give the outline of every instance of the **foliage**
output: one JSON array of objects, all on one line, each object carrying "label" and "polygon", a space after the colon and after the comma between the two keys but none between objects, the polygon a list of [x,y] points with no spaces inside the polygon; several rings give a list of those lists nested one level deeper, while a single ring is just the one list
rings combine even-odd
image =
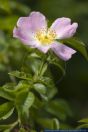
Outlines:
[{"label": "foliage", "polygon": [[82,124],[77,127],[78,129],[83,128],[88,128],[88,118],[84,118],[86,119],[82,119],[78,122]]}]

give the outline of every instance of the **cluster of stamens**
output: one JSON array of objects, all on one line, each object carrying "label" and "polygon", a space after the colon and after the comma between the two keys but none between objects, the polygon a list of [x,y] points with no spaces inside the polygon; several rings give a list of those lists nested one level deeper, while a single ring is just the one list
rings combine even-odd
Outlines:
[{"label": "cluster of stamens", "polygon": [[46,44],[46,45],[50,44],[55,40],[56,36],[56,35],[55,31],[49,31],[47,32],[43,29],[39,31],[35,34],[35,37],[37,40],[38,41],[42,44]]}]

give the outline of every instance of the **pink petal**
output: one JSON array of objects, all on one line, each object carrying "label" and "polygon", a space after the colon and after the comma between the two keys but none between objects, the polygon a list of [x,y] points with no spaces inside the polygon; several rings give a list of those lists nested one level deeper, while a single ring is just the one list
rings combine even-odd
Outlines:
[{"label": "pink petal", "polygon": [[65,30],[62,30],[59,34],[59,39],[64,39],[72,37],[76,32],[76,30],[78,26],[78,24],[77,23],[73,23],[73,24],[68,26],[63,29]]},{"label": "pink petal", "polygon": [[20,39],[24,44],[29,45],[33,47],[36,47],[37,43],[34,39],[33,36],[26,32],[20,28],[16,28],[16,26],[13,31],[13,37]]},{"label": "pink petal", "polygon": [[20,17],[17,22],[17,27],[20,27],[26,29],[30,29],[30,22],[29,24],[30,20],[30,17],[29,16],[27,17]]},{"label": "pink petal", "polygon": [[22,32],[20,28],[16,28],[16,26],[13,31],[13,36],[20,39],[22,42],[26,44],[32,46],[30,47],[36,48],[43,52],[44,53],[46,53],[49,49],[51,46],[52,45],[47,45],[41,44],[36,41],[33,39],[32,39],[30,35],[28,36]]},{"label": "pink petal", "polygon": [[25,29],[29,31],[30,33],[30,31],[35,33],[35,32],[40,30],[43,29],[47,29],[47,22],[45,16],[39,12],[31,12],[31,14],[27,17],[21,17],[18,19],[17,26]]},{"label": "pink petal", "polygon": [[41,45],[41,44],[36,47],[36,48],[40,50],[41,52],[45,53],[49,52],[48,51],[51,47],[51,45]]},{"label": "pink petal", "polygon": [[47,30],[47,22],[45,17],[42,13],[38,12],[32,12],[29,17],[30,17],[31,29],[31,30],[35,32],[41,30],[42,29]]},{"label": "pink petal", "polygon": [[36,32],[42,30],[43,29],[47,30],[47,24],[46,19],[44,15],[38,12],[33,12],[29,15],[31,16],[26,17],[23,17],[19,18],[17,23],[17,27],[14,28],[13,33],[13,37],[19,38],[22,42],[28,45],[30,45],[34,47],[36,47],[37,43],[35,37],[34,36]]},{"label": "pink petal", "polygon": [[55,31],[58,36],[60,31],[61,30],[65,29],[63,28],[71,24],[71,20],[69,18],[61,17],[63,18],[59,18],[54,21],[50,28],[51,32],[53,29]]},{"label": "pink petal", "polygon": [[58,39],[62,39],[72,37],[76,31],[76,30],[78,26],[78,24],[77,23],[73,23],[71,26],[71,20],[68,18],[63,18],[65,17],[56,19],[56,20],[51,26],[50,28],[51,32],[52,30],[56,32],[57,38]]},{"label": "pink petal", "polygon": [[72,55],[76,53],[76,51],[71,48],[70,48],[67,46],[66,46],[63,44],[56,42],[52,44],[52,49],[55,54],[63,60],[65,61],[69,60],[72,56]]}]

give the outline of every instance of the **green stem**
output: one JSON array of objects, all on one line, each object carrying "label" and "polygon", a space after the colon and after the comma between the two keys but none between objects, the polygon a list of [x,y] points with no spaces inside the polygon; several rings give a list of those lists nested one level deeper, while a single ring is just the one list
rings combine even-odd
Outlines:
[{"label": "green stem", "polygon": [[[42,77],[45,72],[47,68],[46,58],[47,56],[44,55],[41,61],[41,63],[39,69],[35,74],[33,78],[33,82],[36,82],[41,75]],[[45,70],[44,68],[46,66]],[[44,69],[44,70],[43,70],[43,69]]]},{"label": "green stem", "polygon": [[[16,78],[14,76],[10,76],[10,80],[14,83],[16,83]],[[12,70],[10,66],[7,67],[7,68],[9,72],[9,73],[13,71]]]},{"label": "green stem", "polygon": [[38,72],[38,76],[42,76],[43,75],[47,68],[47,66],[46,67],[45,71],[43,73],[42,71],[45,65],[47,65],[47,62],[46,64],[46,60],[47,56],[44,55],[42,61]]}]

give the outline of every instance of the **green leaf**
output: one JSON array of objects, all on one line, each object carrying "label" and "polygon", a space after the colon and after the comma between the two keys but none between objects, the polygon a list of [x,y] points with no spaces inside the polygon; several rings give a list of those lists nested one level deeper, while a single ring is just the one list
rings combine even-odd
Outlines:
[{"label": "green leaf", "polygon": [[81,126],[80,124],[77,128],[77,129],[84,128],[88,128],[88,124],[82,124]]},{"label": "green leaf", "polygon": [[50,99],[54,97],[54,96],[57,92],[57,88],[55,86],[54,82],[51,78],[47,77],[41,77],[40,76],[39,81],[44,84],[47,88],[46,94],[49,100]]},{"label": "green leaf", "polygon": [[18,121],[15,121],[17,122],[13,122],[12,124],[2,125],[0,125],[0,130],[3,130],[3,132],[10,132],[18,123]]},{"label": "green leaf", "polygon": [[37,109],[40,109],[44,106],[44,102],[42,101],[37,97],[35,97],[35,100],[37,101],[34,102],[33,107]]},{"label": "green leaf", "polygon": [[22,91],[17,94],[15,102],[19,116],[23,121],[24,119],[25,117],[25,119],[29,117],[29,108],[33,105],[34,101],[34,94],[31,92],[29,92],[24,90]]},{"label": "green leaf", "polygon": [[21,80],[15,88],[15,92],[17,93],[22,90],[30,90],[32,87],[32,83],[31,85],[28,81],[22,80],[22,82]]},{"label": "green leaf", "polygon": [[79,52],[88,60],[88,56],[87,47],[82,41],[78,40],[75,38],[69,38],[71,39],[67,39],[60,41],[66,45],[70,46],[71,47]]},{"label": "green leaf", "polygon": [[0,125],[0,130],[3,130],[8,129],[12,126],[8,124],[9,125]]},{"label": "green leaf", "polygon": [[37,54],[35,53],[37,52],[34,52],[29,55],[29,59],[32,58],[36,58],[40,59],[41,57]]},{"label": "green leaf", "polygon": [[27,96],[23,107],[23,111],[25,111],[31,107],[33,105],[34,101],[34,94],[31,92],[29,92]]},{"label": "green leaf", "polygon": [[10,129],[6,129],[6,130],[3,131],[5,132],[10,132]]},{"label": "green leaf", "polygon": [[58,119],[54,118],[56,119],[53,119],[53,125],[55,130],[58,130],[59,128],[59,123]]},{"label": "green leaf", "polygon": [[27,132],[24,128],[20,128],[19,132]]},{"label": "green leaf", "polygon": [[29,67],[30,71],[34,74],[38,74],[41,64],[41,60],[37,58],[29,57],[29,59],[27,61],[27,67]]},{"label": "green leaf", "polygon": [[14,76],[21,79],[28,80],[32,81],[32,76],[29,74],[24,73],[24,72],[17,71],[13,71],[9,73],[9,75]]},{"label": "green leaf", "polygon": [[13,92],[15,88],[16,84],[14,83],[7,83],[1,87],[3,88],[3,89],[10,92]]},{"label": "green leaf", "polygon": [[51,130],[56,129],[56,130],[59,129],[59,123],[57,119],[53,119],[45,118],[38,118],[37,121],[42,127],[48,129],[53,129]]},{"label": "green leaf", "polygon": [[14,108],[12,108],[6,115],[1,118],[4,120],[11,116],[14,110]]},{"label": "green leaf", "polygon": [[2,87],[0,87],[0,97],[7,99],[11,101],[13,101],[15,97],[14,91],[13,93],[12,91],[7,88],[9,87],[6,87],[6,85]]},{"label": "green leaf", "polygon": [[6,103],[5,103],[1,105],[0,106],[0,120],[3,119],[3,120],[8,118],[10,115],[11,117],[11,115],[13,112],[14,108],[14,104],[12,102],[8,102]]},{"label": "green leaf", "polygon": [[72,130],[73,128],[70,124],[66,123],[60,122],[60,129],[63,130]]},{"label": "green leaf", "polygon": [[66,102],[63,100],[57,100],[59,99],[51,101],[47,104],[47,105],[45,109],[46,109],[46,111],[55,116],[62,120],[65,120],[67,116],[72,116],[72,113],[67,103],[68,102]]},{"label": "green leaf", "polygon": [[16,97],[16,104],[18,107],[22,106],[24,110],[29,109],[32,105],[34,101],[34,94],[31,92],[28,93],[28,91],[24,91],[26,90],[19,92]]},{"label": "green leaf", "polygon": [[35,83],[37,84],[34,84],[34,89],[41,94],[45,94],[46,92],[46,88],[43,84],[39,83]]},{"label": "green leaf", "polygon": [[86,119],[82,119],[77,122],[84,123],[88,123],[88,118],[84,118]]}]

